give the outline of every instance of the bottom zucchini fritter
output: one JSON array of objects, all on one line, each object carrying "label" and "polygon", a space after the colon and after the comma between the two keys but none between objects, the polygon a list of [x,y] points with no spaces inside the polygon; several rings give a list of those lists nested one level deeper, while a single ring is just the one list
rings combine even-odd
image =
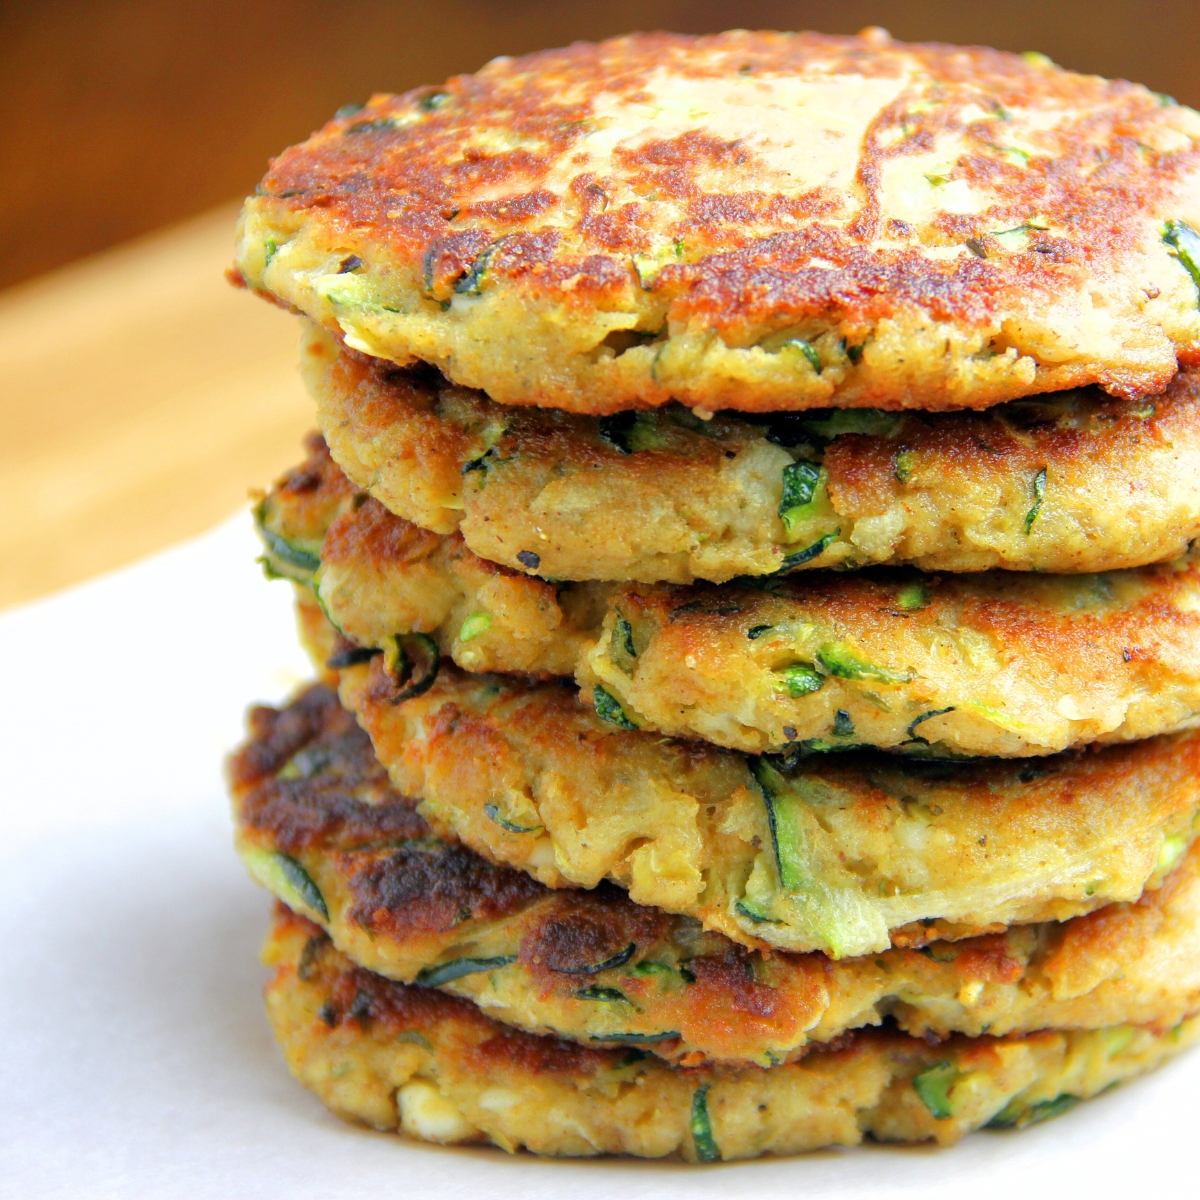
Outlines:
[{"label": "bottom zucchini fritter", "polygon": [[279,906],[263,957],[276,971],[265,992],[269,1018],[292,1073],[338,1115],[435,1143],[491,1142],[507,1150],[561,1156],[620,1154],[655,1157],[677,1154],[690,1161],[732,1160],[876,1140],[949,1144],[984,1125],[1019,1126],[1060,1113],[1077,1101],[1151,1068],[1198,1039],[1200,1019],[1192,1018],[1168,1030],[1119,1026],[1087,1032],[1044,1032],[1009,1038],[955,1037],[938,1044],[882,1029],[853,1034],[794,1063],[771,1068],[674,1068],[636,1048],[596,1049],[514,1030],[488,1019],[471,1003],[428,989],[396,983],[357,967],[335,949],[321,928]]}]

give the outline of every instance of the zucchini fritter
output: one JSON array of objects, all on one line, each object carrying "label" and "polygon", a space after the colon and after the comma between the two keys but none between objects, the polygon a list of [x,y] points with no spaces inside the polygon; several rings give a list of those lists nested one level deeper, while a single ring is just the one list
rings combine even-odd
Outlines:
[{"label": "zucchini fritter", "polygon": [[412,802],[390,789],[365,735],[326,688],[312,687],[282,711],[260,708],[251,713],[251,740],[231,762],[238,850],[251,874],[291,907],[321,925],[356,964],[394,979],[436,986],[469,999],[506,1024],[595,1044],[641,1045],[669,1060],[693,1066],[710,1059],[776,1065],[798,1056],[809,1042],[828,1042],[853,1029],[892,1017],[902,1030],[919,1035],[1022,1033],[1044,1028],[1101,1028],[1121,1023],[1172,1027],[1200,1005],[1200,848],[1185,854],[1177,834],[1168,853],[1185,855],[1160,888],[1134,904],[1117,904],[1068,922],[1015,927],[1004,933],[830,963],[822,954],[754,953],[700,927],[695,920],[636,905],[609,883],[590,890],[544,888],[526,875],[434,837]]},{"label": "zucchini fritter", "polygon": [[344,635],[364,648],[394,648],[397,634],[429,634],[441,652],[466,669],[546,677],[574,674],[586,698],[613,721],[755,753],[872,745],[921,754],[1021,757],[1049,754],[1077,745],[1138,739],[1188,725],[1200,710],[1200,566],[1186,562],[1101,574],[1054,576],[996,571],[973,575],[925,576],[883,568],[849,575],[822,573],[690,587],[547,582],[488,562],[467,550],[459,534],[442,537],[403,521],[352,487],[317,442],[308,460],[257,507],[270,570],[312,587],[324,611]]},{"label": "zucchini fritter", "polygon": [[1200,115],[1136,85],[1066,72],[1043,59],[978,48],[894,43],[878,30],[855,38],[740,31],[705,37],[650,33],[491,62],[479,72],[398,96],[379,95],[279,156],[243,210],[237,255],[238,278],[307,314],[366,353],[404,365],[420,359],[501,402],[600,414],[679,401],[701,413],[838,407],[979,408],[1017,397],[1094,383],[1128,398],[1161,392],[1181,361],[1200,357]]},{"label": "zucchini fritter", "polygon": [[871,410],[781,414],[758,423],[728,412],[702,422],[681,406],[602,419],[547,410],[504,407],[437,375],[398,371],[351,350],[307,321],[300,360],[334,455],[358,485],[399,516],[440,534],[460,531],[468,547],[482,557],[526,573],[529,553],[539,560],[533,573],[552,579],[691,583],[820,567],[907,564],[926,570],[977,571],[993,568],[1068,573],[1120,569],[1179,557],[1200,533],[1200,372],[1182,372],[1164,394],[1142,404],[1114,400],[1093,388],[1014,402],[977,414],[895,414]]},{"label": "zucchini fritter", "polygon": [[1050,754],[1075,746],[1137,740],[1194,724],[1200,711],[1200,561],[1184,562],[1095,575],[1055,576],[990,572],[976,575],[926,576],[887,572],[799,575],[763,586],[625,586],[610,599],[603,632],[575,674],[585,696],[610,706],[635,725],[752,752],[879,746],[919,754],[1017,757]]},{"label": "zucchini fritter", "polygon": [[675,1153],[702,1162],[794,1153],[829,1145],[857,1145],[867,1134],[880,1141],[953,1143],[980,1126],[1019,1127],[1064,1111],[1075,1102],[1152,1068],[1197,1040],[1200,1022],[1188,1019],[1168,1031],[1127,1025],[1085,1032],[1042,1032],[1006,1038],[953,1038],[939,1045],[889,1030],[860,1031],[795,1063],[774,1067],[673,1067],[634,1048],[595,1048],[514,1030],[489,1019],[470,1003],[433,990],[394,982],[360,968],[334,949],[319,927],[279,906],[262,956],[276,971],[265,992],[272,1028],[293,1074],[339,1116],[438,1143],[490,1142],[511,1152],[524,1148],[543,1155],[576,1156],[615,1152],[655,1158]]},{"label": "zucchini fritter", "polygon": [[550,886],[594,886],[607,877],[629,891],[634,902],[697,918],[736,941],[799,950],[820,949],[840,957],[1001,929],[1008,924],[1068,918],[1155,887],[1195,836],[1200,735],[1192,733],[1030,762],[930,763],[865,752],[788,760],[758,758],[620,729],[600,719],[565,687],[462,674],[447,666],[424,694],[397,704],[393,685],[379,660],[343,671],[341,697],[363,725],[398,791],[421,799],[421,813],[440,833],[460,840],[494,861],[516,866]]}]

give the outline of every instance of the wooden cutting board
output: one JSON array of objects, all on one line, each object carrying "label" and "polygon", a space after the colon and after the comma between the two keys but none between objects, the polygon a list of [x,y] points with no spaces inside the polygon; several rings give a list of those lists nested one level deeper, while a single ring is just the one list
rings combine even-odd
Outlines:
[{"label": "wooden cutting board", "polygon": [[235,204],[0,294],[0,563],[0,607],[25,601],[116,567],[207,529],[239,509],[252,486],[264,486],[299,457],[299,441],[314,419],[295,370],[296,319],[225,282],[222,273],[231,260]]}]

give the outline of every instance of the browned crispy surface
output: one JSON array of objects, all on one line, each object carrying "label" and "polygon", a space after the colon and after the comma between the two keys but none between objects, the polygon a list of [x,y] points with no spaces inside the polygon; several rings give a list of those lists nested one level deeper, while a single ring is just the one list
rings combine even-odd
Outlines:
[{"label": "browned crispy surface", "polygon": [[[429,827],[416,811],[416,802],[403,798],[391,788],[366,735],[338,702],[336,694],[324,687],[314,685],[303,692],[283,710],[262,706],[252,709],[248,719],[251,738],[231,759],[230,773],[238,804],[239,819],[249,828],[259,830],[284,852],[293,855],[317,845],[349,848],[394,840],[429,837]],[[294,765],[289,778],[279,778],[279,772],[290,762]]]},{"label": "browned crispy surface", "polygon": [[467,919],[489,921],[514,914],[542,895],[542,887],[524,873],[497,866],[460,846],[438,846],[434,850],[405,846],[366,866],[351,879],[350,886],[355,902],[349,918],[376,933],[413,930],[442,932]]},{"label": "browned crispy surface", "polygon": [[[701,38],[655,33],[492,62],[479,73],[399,96],[380,96],[279,156],[248,205],[238,267],[251,285],[271,291],[382,358],[435,361],[453,378],[508,402],[604,413],[679,399],[695,408],[761,410],[840,404],[938,408],[978,407],[1014,396],[1095,381],[1122,395],[1149,395],[1169,382],[1177,358],[1199,353],[1194,286],[1158,239],[1167,218],[1198,220],[1196,117],[1145,90],[983,48],[895,43],[883,38],[736,32]],[[819,349],[820,371],[779,363],[772,335],[801,337]],[[894,356],[907,341],[914,353],[901,367]],[[730,353],[760,347],[766,357]]]},{"label": "browned crispy surface", "polygon": [[[635,901],[692,916],[740,941],[851,954],[943,936],[960,937],[1023,921],[1060,920],[1154,887],[1163,863],[1190,841],[1195,830],[1198,734],[1190,733],[1094,751],[1021,761],[925,762],[857,751],[758,762],[699,743],[665,739],[603,721],[562,687],[467,676],[447,668],[426,695],[392,706],[387,684],[361,668],[343,673],[342,695],[358,714],[396,785],[423,797],[422,810],[440,831],[449,831],[492,859],[520,866],[548,884],[593,886],[607,876],[630,890]],[[779,885],[763,786],[796,818],[798,833],[788,852],[815,891],[793,902]]]}]

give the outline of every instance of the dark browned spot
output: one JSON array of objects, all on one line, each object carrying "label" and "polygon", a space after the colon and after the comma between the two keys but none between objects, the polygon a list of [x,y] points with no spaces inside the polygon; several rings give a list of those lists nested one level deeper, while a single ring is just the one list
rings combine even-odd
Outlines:
[{"label": "dark browned spot", "polygon": [[[367,737],[327,687],[311,687],[283,710],[256,709],[251,722],[255,736],[234,758],[233,770],[241,823],[265,834],[276,848],[290,854],[315,846],[345,849],[387,841],[427,837],[430,829],[415,811],[415,803],[393,791]],[[277,776],[286,767],[286,778]]]},{"label": "dark browned spot", "polygon": [[368,564],[378,570],[388,566],[410,564],[426,558],[439,549],[445,539],[393,514],[375,499],[371,498],[338,517],[328,529],[323,542],[320,555],[322,563],[359,566]]},{"label": "dark browned spot", "polygon": [[354,901],[348,918],[370,929],[400,935],[407,929],[444,931],[466,919],[493,920],[515,913],[545,893],[544,887],[519,870],[494,865],[466,848],[437,844],[403,846],[354,874],[349,884]]},{"label": "dark browned spot", "polygon": [[590,974],[599,966],[625,953],[630,946],[651,946],[667,934],[670,919],[660,911],[633,905],[625,892],[606,882],[586,893],[556,895],[556,905],[522,939],[518,959],[536,972],[578,974]]},{"label": "dark browned spot", "polygon": [[731,944],[723,956],[705,956],[689,960],[688,968],[696,978],[689,997],[699,1011],[710,1011],[716,1018],[722,1010],[763,1018],[774,1016],[780,1005],[778,993],[772,988],[755,981],[752,971],[752,956],[745,948]]},{"label": "dark browned spot", "polygon": [[283,710],[258,705],[247,715],[251,740],[234,754],[230,763],[230,773],[235,789],[246,788],[264,777],[276,773],[302,747],[327,732],[337,735],[354,727],[354,718],[343,710],[335,693],[325,686],[317,685],[307,689]]}]

